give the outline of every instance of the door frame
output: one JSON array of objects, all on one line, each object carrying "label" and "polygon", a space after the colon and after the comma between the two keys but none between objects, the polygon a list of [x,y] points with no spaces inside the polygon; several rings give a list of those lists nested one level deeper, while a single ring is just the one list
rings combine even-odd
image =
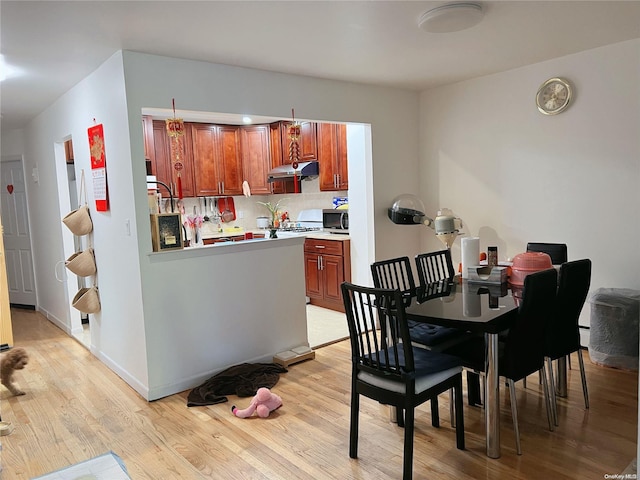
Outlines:
[{"label": "door frame", "polygon": [[[75,236],[64,226],[62,232],[63,257],[56,265],[56,279],[63,284],[63,288],[67,299],[66,305],[69,324],[66,329],[70,335],[77,337],[83,333],[82,316],[81,312],[72,307],[73,300],[78,290],[78,277],[65,267],[65,260],[76,252]],[[55,142],[54,148],[55,166],[58,188],[58,204],[60,207],[59,217],[62,218],[71,211],[73,205],[71,201],[66,158],[65,147],[65,142],[72,139],[72,135],[68,135],[60,140]],[[78,172],[74,163],[75,176],[78,178]],[[85,240],[81,239],[81,245],[85,246]],[[61,278],[58,278],[58,273],[61,273]],[[72,287],[69,285],[77,285]]]}]

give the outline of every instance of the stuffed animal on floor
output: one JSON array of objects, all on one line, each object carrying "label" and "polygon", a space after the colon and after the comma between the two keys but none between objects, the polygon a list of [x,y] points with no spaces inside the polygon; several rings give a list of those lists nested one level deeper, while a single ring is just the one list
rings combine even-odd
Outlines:
[{"label": "stuffed animal on floor", "polygon": [[258,389],[256,394],[248,407],[242,410],[238,409],[235,405],[232,408],[232,413],[236,416],[242,418],[246,418],[251,417],[255,411],[260,418],[267,418],[271,411],[278,409],[282,406],[282,398],[273,393],[267,388],[262,387]]}]

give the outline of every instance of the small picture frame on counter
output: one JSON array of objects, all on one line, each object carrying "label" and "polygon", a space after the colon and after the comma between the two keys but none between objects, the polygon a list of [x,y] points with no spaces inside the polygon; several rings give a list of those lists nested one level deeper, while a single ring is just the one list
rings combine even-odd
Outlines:
[{"label": "small picture frame on counter", "polygon": [[154,253],[155,252],[182,249],[184,240],[183,235],[183,230],[179,213],[166,213],[164,214],[154,214],[150,215],[151,223],[152,245]]}]

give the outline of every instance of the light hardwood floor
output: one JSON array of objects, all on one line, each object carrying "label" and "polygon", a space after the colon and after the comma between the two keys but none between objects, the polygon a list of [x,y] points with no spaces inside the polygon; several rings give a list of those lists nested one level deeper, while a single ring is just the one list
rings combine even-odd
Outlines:
[{"label": "light hardwood floor", "polygon": [[[190,409],[185,405],[188,391],[148,403],[79,344],[36,312],[13,310],[15,345],[28,349],[32,362],[16,378],[27,394],[13,398],[0,386],[1,419],[14,423],[14,433],[2,438],[2,480],[29,479],[112,450],[123,459],[132,479],[359,479],[399,479],[402,468],[402,429],[390,423],[387,408],[362,397],[359,460],[348,457],[350,378],[350,352],[347,340],[316,350],[316,359],[291,366],[273,389],[284,399],[284,406],[267,418],[238,419],[230,414],[231,405],[246,406],[250,399],[230,397],[228,403]],[[516,456],[507,389],[501,389],[502,457],[496,460],[485,457],[482,408],[465,406],[466,451],[457,451],[448,413],[448,394],[440,397],[441,428],[432,428],[428,404],[418,409],[416,419],[414,479],[494,479],[602,479],[607,474],[621,474],[636,455],[638,374],[593,365],[585,354],[592,408],[585,412],[578,369],[569,371],[569,396],[559,402],[560,425],[555,432],[548,431],[540,384],[535,376],[529,377],[526,391],[520,381],[517,390],[523,456]],[[579,365],[574,355],[572,365]]]}]

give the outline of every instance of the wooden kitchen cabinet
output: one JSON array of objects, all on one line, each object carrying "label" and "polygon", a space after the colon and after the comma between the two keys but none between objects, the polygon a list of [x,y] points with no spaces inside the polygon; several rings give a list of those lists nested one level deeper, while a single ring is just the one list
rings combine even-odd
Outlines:
[{"label": "wooden kitchen cabinet", "polygon": [[191,132],[194,167],[196,173],[195,184],[195,196],[238,195],[242,195],[242,164],[239,127],[235,126],[216,125],[199,123],[193,123]]},{"label": "wooden kitchen cabinet", "polygon": [[242,127],[240,133],[243,172],[244,176],[244,180],[248,182],[252,194],[264,195],[265,194],[271,194],[271,189],[267,180],[269,170],[271,169],[270,148],[270,130],[268,125],[255,125]]},{"label": "wooden kitchen cabinet", "polygon": [[[287,131],[288,126],[290,122],[281,121],[269,124],[270,132],[270,149],[271,169],[289,163],[289,141]],[[270,193],[276,194],[289,193],[295,193],[296,190],[293,178],[285,180],[279,180],[269,184]],[[298,186],[297,193],[301,192],[300,180],[298,180]]]},{"label": "wooden kitchen cabinet", "polygon": [[[313,122],[300,122],[300,136],[298,143],[300,148],[299,155],[299,162],[305,162],[317,160],[317,124]],[[274,161],[278,162],[277,165],[290,164],[291,162],[289,153],[290,141],[288,132],[288,128],[291,122],[285,121],[281,121],[271,125],[277,125],[280,132],[280,151],[276,153],[277,157]]]},{"label": "wooden kitchen cabinet", "polygon": [[71,139],[68,140],[64,142],[65,154],[66,163],[69,164],[73,164],[74,162],[73,144]]},{"label": "wooden kitchen cabinet", "polygon": [[[301,133],[299,141],[300,151],[300,161],[312,161],[317,160],[318,156],[317,143],[317,124],[313,122],[301,122]],[[287,153],[288,151],[288,142],[287,144]]]},{"label": "wooden kitchen cabinet", "polygon": [[[178,172],[172,164],[171,157],[171,150],[169,138],[166,129],[166,125],[164,120],[155,120],[152,122],[153,130],[153,153],[151,156],[151,174],[156,176],[157,180],[166,184],[171,190],[174,198],[178,198],[178,191],[177,184]],[[182,167],[180,173],[183,197],[195,197],[194,171],[193,156],[191,148],[191,124],[185,124],[185,134],[183,143],[182,160]],[[168,197],[168,192],[163,187],[159,187],[159,191],[164,197]]]},{"label": "wooden kitchen cabinet", "polygon": [[310,304],[338,311],[344,312],[344,306],[341,293],[341,284],[345,281],[351,281],[350,240],[330,240],[306,238],[304,248],[304,255],[306,290],[306,294],[310,299]]},{"label": "wooden kitchen cabinet", "polygon": [[319,189],[322,191],[337,191],[348,190],[348,167],[347,154],[346,125],[340,124],[322,123],[318,125],[317,139],[319,170]]}]

